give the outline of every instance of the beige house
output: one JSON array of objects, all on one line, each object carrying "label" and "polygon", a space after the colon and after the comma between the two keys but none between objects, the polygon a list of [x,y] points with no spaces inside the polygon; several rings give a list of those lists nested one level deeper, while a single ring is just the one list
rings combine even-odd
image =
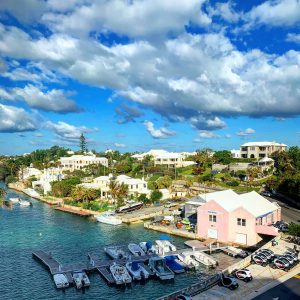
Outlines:
[{"label": "beige house", "polygon": [[127,186],[128,186],[128,193],[129,197],[130,195],[137,196],[143,194],[150,195],[151,192],[148,188],[147,182],[143,179],[136,178],[132,178],[128,176],[124,175],[119,175],[118,177],[117,175],[116,181],[117,183],[122,184],[122,183]]},{"label": "beige house", "polygon": [[92,181],[94,182],[88,183],[83,183],[79,185],[87,188],[100,190],[101,192],[101,196],[99,196],[103,199],[106,199],[110,197],[110,190],[109,186],[111,178],[111,176],[99,176]]},{"label": "beige house", "polygon": [[108,159],[103,157],[96,157],[96,155],[92,154],[88,155],[73,155],[69,157],[61,157],[60,159],[60,163],[63,170],[64,171],[71,171],[83,169],[85,167],[92,164],[100,164],[106,167],[108,167]]},{"label": "beige house", "polygon": [[249,142],[240,146],[241,157],[244,158],[254,158],[259,159],[270,156],[273,152],[278,151],[286,151],[287,149],[287,145],[274,142]]}]

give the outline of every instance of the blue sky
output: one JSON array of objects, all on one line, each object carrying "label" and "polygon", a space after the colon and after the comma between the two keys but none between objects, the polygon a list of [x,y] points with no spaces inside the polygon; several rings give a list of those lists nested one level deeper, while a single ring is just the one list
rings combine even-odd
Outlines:
[{"label": "blue sky", "polygon": [[46,148],[56,144],[78,150],[78,138],[83,132],[88,140],[88,148],[100,151],[111,149],[126,151],[144,151],[153,148],[162,148],[173,151],[190,151],[206,147],[217,149],[232,149],[247,141],[275,141],[300,146],[300,0],[240,1],[170,0],[143,0],[137,1],[109,0],[71,0],[67,1],[55,0],[0,1],[0,154],[21,154],[39,148]]}]

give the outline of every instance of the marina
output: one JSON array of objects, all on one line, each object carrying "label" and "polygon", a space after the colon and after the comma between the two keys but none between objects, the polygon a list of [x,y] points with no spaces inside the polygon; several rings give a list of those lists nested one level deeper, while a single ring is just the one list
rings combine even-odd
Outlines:
[{"label": "marina", "polygon": [[[33,202],[32,209],[23,208],[18,205],[10,209],[0,209],[0,216],[2,220],[2,233],[0,237],[2,263],[4,268],[8,271],[12,279],[2,286],[4,299],[16,298],[21,299],[30,297],[47,299],[49,298],[64,299],[63,293],[56,286],[53,275],[62,274],[67,278],[69,286],[74,288],[65,288],[65,292],[70,299],[81,299],[81,293],[74,287],[73,272],[86,272],[90,282],[90,287],[84,291],[89,299],[99,299],[99,295],[106,299],[129,300],[155,299],[164,295],[165,291],[160,280],[153,280],[154,273],[147,264],[147,260],[155,251],[148,251],[148,255],[139,257],[139,261],[145,262],[144,267],[150,274],[149,278],[141,286],[136,279],[125,292],[110,286],[115,284],[109,268],[112,261],[103,250],[105,246],[118,244],[129,254],[128,244],[133,243],[147,249],[146,242],[138,241],[154,241],[160,238],[159,232],[145,230],[142,225],[131,225],[113,226],[95,222],[89,218],[81,218],[72,214],[62,214],[50,207],[27,196],[8,190],[8,198],[20,198]],[[170,293],[199,282],[198,272],[205,271],[205,266],[200,266],[197,272],[185,272],[175,276],[175,279],[163,283]],[[184,244],[185,240],[173,236],[170,241],[179,252],[187,248]],[[234,259],[219,252],[211,256],[223,257],[217,269],[229,266],[228,260]],[[22,261],[18,268],[13,268],[17,259]],[[152,246],[148,243],[148,248],[155,250],[155,242]],[[203,246],[203,250],[209,253],[209,246]],[[0,280],[5,281],[4,275],[0,273]],[[13,231],[14,239],[9,239]],[[116,262],[126,264],[126,260]],[[41,255],[40,249],[45,251]],[[30,258],[35,255],[36,259]],[[172,255],[172,252],[166,254]]]}]

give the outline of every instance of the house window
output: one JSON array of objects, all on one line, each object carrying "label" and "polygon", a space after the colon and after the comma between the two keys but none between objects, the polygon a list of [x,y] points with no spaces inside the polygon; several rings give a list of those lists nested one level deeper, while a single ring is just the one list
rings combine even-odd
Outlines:
[{"label": "house window", "polygon": [[246,219],[238,218],[237,219],[237,225],[242,226],[246,226]]},{"label": "house window", "polygon": [[209,222],[217,222],[216,219],[216,215],[209,214]]}]

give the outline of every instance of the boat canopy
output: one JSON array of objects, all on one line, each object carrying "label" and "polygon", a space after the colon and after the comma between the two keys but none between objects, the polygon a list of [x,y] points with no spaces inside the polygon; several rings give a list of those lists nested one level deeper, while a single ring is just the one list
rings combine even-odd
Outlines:
[{"label": "boat canopy", "polygon": [[147,241],[146,244],[146,248],[147,250],[151,249],[151,248],[153,245],[151,241]]},{"label": "boat canopy", "polygon": [[132,262],[132,269],[133,271],[137,271],[139,269],[139,265],[137,261],[133,261],[135,262]]},{"label": "boat canopy", "polygon": [[171,237],[167,235],[163,235],[158,238],[161,240],[171,240]]}]

